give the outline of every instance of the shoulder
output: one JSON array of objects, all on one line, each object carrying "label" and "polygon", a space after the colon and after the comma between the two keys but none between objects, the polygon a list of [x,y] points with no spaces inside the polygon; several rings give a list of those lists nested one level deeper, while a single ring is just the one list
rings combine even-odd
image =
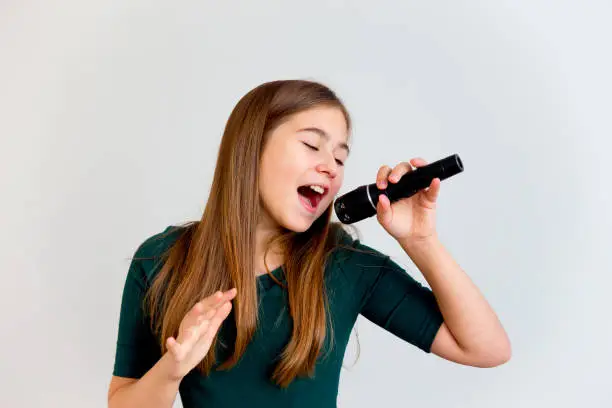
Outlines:
[{"label": "shoulder", "polygon": [[149,284],[161,268],[168,252],[172,247],[182,236],[193,228],[193,225],[184,225],[182,226],[170,225],[163,230],[144,239],[137,248],[133,256],[132,264],[140,270],[141,274],[140,278]]},{"label": "shoulder", "polygon": [[162,257],[167,250],[171,247],[185,230],[188,227],[171,225],[165,228],[164,230],[157,233],[146,238],[138,247],[135,254],[135,258],[142,259],[153,259]]},{"label": "shoulder", "polygon": [[380,265],[386,262],[389,257],[385,254],[374,248],[362,242],[361,238],[358,236],[354,236],[340,226],[335,233],[337,238],[336,240],[336,244],[333,251],[334,255],[334,262],[338,264],[353,264]]},{"label": "shoulder", "polygon": [[[344,309],[359,313],[365,303],[370,297],[375,288],[390,275],[404,275],[399,268],[394,268],[390,257],[384,253],[367,244],[363,243],[359,236],[353,236],[346,231],[340,231],[337,242],[333,250],[328,266],[327,275],[329,279],[327,283],[335,303],[342,304]],[[383,285],[385,292],[389,285]]]},{"label": "shoulder", "polygon": [[362,279],[364,274],[372,276],[382,268],[388,264],[389,256],[367,244],[363,243],[359,236],[354,236],[340,227],[335,233],[337,238],[331,257],[331,266],[333,270],[349,280]]}]

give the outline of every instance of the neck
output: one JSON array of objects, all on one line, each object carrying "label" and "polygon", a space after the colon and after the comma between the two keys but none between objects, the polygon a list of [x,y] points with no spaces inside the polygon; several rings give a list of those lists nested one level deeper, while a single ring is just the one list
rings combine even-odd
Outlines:
[{"label": "neck", "polygon": [[255,248],[255,272],[256,276],[266,274],[266,263],[268,267],[268,270],[272,271],[282,264],[284,261],[282,252],[278,245],[270,248],[266,254],[267,245],[270,238],[278,234],[278,228],[261,222],[256,229]]}]

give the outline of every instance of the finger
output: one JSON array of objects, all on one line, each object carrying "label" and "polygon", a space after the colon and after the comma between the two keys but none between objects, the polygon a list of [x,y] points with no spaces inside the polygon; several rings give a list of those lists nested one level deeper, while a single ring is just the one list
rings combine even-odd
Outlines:
[{"label": "finger", "polygon": [[180,344],[173,338],[175,337],[169,337],[166,341],[166,346],[168,350],[172,355],[175,359],[176,361],[180,361],[184,358],[184,353],[182,349]]},{"label": "finger", "polygon": [[383,189],[387,187],[387,181],[388,177],[392,170],[389,166],[385,165],[384,165],[379,168],[378,174],[377,172],[376,182],[377,186],[379,189]]},{"label": "finger", "polygon": [[389,179],[392,183],[396,183],[400,180],[403,175],[413,170],[412,165],[408,162],[402,162],[395,167],[389,175]]},{"label": "finger", "polygon": [[200,339],[202,335],[206,333],[213,319],[203,319],[199,324],[191,326],[187,330],[187,335],[185,339],[180,343],[181,350],[183,351],[183,355],[189,353]]},{"label": "finger", "polygon": [[[176,340],[179,345],[184,348],[186,346],[191,347],[194,342],[198,339],[202,332],[206,330],[207,326],[212,318],[214,317],[217,312],[217,308],[211,307],[196,318],[189,322],[183,322],[179,328],[179,335]],[[194,339],[193,335],[197,335]]]},{"label": "finger", "polygon": [[[237,292],[237,288],[233,288],[229,290],[224,292],[220,291],[216,292],[210,302],[215,305],[223,304],[225,301],[233,299],[236,296]],[[221,293],[221,295],[217,295],[217,293]]]},{"label": "finger", "polygon": [[208,307],[207,310],[211,309],[216,310],[226,302],[230,302],[236,297],[237,293],[237,292],[236,288],[232,288],[231,290],[224,292],[220,299],[218,300],[213,304]]},{"label": "finger", "polygon": [[[236,296],[237,292],[236,288],[233,288],[225,292],[218,291],[195,304],[193,308],[189,311],[181,323],[179,330],[179,334],[177,341],[181,343],[185,341],[184,328],[199,325],[203,320],[212,318],[216,309],[226,301],[230,301]],[[204,316],[211,311],[212,309],[211,316]]]},{"label": "finger", "polygon": [[202,313],[211,308],[215,308],[222,304],[226,301],[232,299],[236,296],[237,292],[237,288],[233,288],[229,290],[224,292],[218,291],[207,297],[203,299],[199,302],[194,305],[194,314],[198,315]]},{"label": "finger", "polygon": [[390,201],[386,195],[383,194],[379,196],[377,207],[377,217],[382,226],[389,225],[393,218],[393,214]]},{"label": "finger", "polygon": [[222,291],[218,291],[213,294],[201,300],[194,305],[188,314],[187,318],[191,317],[196,318],[204,312],[213,305],[217,303],[222,299],[223,295]]},{"label": "finger", "polygon": [[221,324],[226,319],[230,312],[232,308],[231,302],[227,302],[222,305],[217,311],[215,315],[209,322],[207,329],[200,339],[201,342],[205,342],[207,344],[211,344],[213,339]]},{"label": "finger", "polygon": [[427,161],[420,157],[418,157],[410,160],[410,164],[417,168],[426,166],[428,163]]},{"label": "finger", "polygon": [[[212,302],[220,298],[221,294],[218,291],[217,293],[208,298],[207,298],[196,303],[190,310],[183,319],[179,328],[192,326],[197,323],[206,312],[214,305]],[[178,342],[182,341],[182,337],[181,339],[176,338]]]},{"label": "finger", "polygon": [[226,300],[230,300],[234,298],[237,294],[237,290],[236,288],[232,288],[224,293],[224,297],[222,297]]},{"label": "finger", "polygon": [[431,202],[431,203],[435,203],[436,202],[439,195],[441,183],[441,180],[438,178],[434,178],[431,183],[429,187],[425,193],[427,200]]},{"label": "finger", "polygon": [[200,347],[204,345],[208,347],[212,344],[212,340],[218,329],[223,321],[228,316],[232,306],[230,301],[226,301],[217,308],[215,309],[212,308],[207,311],[207,319],[203,319],[199,325],[191,327],[188,330],[187,338],[175,348],[177,358],[182,359],[196,347]]},{"label": "finger", "polygon": [[[203,316],[203,317],[198,324],[200,324],[207,320],[210,324],[214,321],[218,315],[223,316],[224,313],[226,313],[225,309],[228,308],[227,314],[231,309],[232,305],[231,300],[228,300],[216,306],[209,309]],[[226,316],[221,319],[223,320]]]},{"label": "finger", "polygon": [[215,308],[211,308],[199,316],[198,317],[196,323],[197,325],[201,324],[204,320],[209,320],[213,318],[216,313],[217,309]]}]

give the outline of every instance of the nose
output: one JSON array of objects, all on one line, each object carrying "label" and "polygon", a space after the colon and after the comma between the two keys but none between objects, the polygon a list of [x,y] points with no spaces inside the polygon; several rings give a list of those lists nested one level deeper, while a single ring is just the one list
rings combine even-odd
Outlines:
[{"label": "nose", "polygon": [[334,164],[325,163],[321,163],[316,166],[316,169],[318,172],[327,173],[328,177],[332,179],[334,179],[337,175],[337,166],[335,163],[335,159],[332,159],[332,160]]}]

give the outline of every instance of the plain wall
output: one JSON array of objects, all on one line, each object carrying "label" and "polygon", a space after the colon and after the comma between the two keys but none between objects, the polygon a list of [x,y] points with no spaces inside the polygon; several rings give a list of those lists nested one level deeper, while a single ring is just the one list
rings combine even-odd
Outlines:
[{"label": "plain wall", "polygon": [[[606,162],[611,145],[611,4],[603,1],[390,2],[346,1],[274,2],[150,1],[5,1],[0,2],[0,115],[1,233],[0,250],[2,334],[0,341],[0,407],[104,407],[114,358],[121,293],[130,255],[144,239],[170,225],[199,218],[206,202],[222,130],[233,106],[250,88],[269,80],[295,78],[320,80],[334,89],[345,102],[354,119],[353,150],[347,165],[343,192],[374,180],[379,167],[421,156],[430,162],[457,152],[465,164],[465,172],[443,182],[438,208],[438,231],[443,242],[491,303],[512,339],[513,359],[502,367],[483,369],[455,365],[411,346],[360,317],[358,326],[361,354],[358,361],[354,335],[347,352],[338,401],[340,407],[612,407],[610,303],[612,172]],[[365,242],[392,256],[420,281],[425,282],[408,257],[373,218],[358,224]]]}]

